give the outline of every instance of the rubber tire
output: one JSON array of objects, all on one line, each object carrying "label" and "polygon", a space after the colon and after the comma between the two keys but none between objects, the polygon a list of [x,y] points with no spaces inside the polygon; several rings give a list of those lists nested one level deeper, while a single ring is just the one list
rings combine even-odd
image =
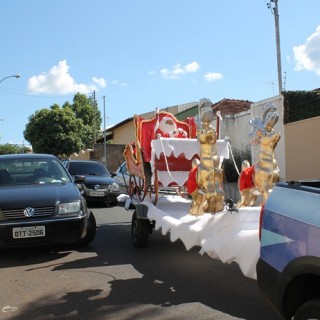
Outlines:
[{"label": "rubber tire", "polygon": [[136,212],[134,212],[132,216],[131,229],[131,235],[132,241],[134,246],[138,248],[146,247],[146,246],[148,242],[150,231],[150,224],[149,220],[142,219],[138,219]]},{"label": "rubber tire", "polygon": [[116,200],[107,200],[103,202],[104,206],[108,208],[111,207],[117,206],[118,205],[118,201]]},{"label": "rubber tire", "polygon": [[96,224],[96,220],[91,210],[90,213],[88,220],[87,231],[85,238],[84,236],[84,238],[80,240],[78,244],[81,246],[85,246],[91,243],[94,239],[96,235],[96,231],[97,227]]},{"label": "rubber tire", "polygon": [[306,302],[299,308],[295,316],[294,315],[294,320],[320,320],[320,298],[318,298]]}]

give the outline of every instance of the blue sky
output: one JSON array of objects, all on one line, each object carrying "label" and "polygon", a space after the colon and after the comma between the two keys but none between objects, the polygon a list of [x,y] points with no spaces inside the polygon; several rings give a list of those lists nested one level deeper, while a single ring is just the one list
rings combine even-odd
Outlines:
[{"label": "blue sky", "polygon": [[[196,101],[206,97],[215,103],[225,98],[250,100],[254,102],[278,95],[275,27],[274,16],[268,6],[269,0],[111,0],[2,0],[0,4],[1,66],[0,80],[10,75],[21,74],[21,78],[7,78],[0,83],[0,143],[29,144],[23,137],[23,132],[30,116],[37,110],[70,101],[77,91],[91,96],[94,90],[99,107],[103,115],[103,96],[105,96],[106,126],[113,125],[135,115],[170,106]],[[320,87],[320,0],[279,0],[280,41],[283,82],[285,90],[311,90]]]}]

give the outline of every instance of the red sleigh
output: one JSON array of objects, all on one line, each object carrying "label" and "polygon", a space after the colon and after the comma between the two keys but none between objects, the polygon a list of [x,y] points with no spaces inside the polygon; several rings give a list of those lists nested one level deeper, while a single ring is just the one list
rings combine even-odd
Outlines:
[{"label": "red sleigh", "polygon": [[[142,202],[147,194],[150,196],[154,205],[158,202],[159,189],[179,190],[187,186],[187,180],[189,172],[192,167],[192,162],[194,158],[198,158],[199,151],[196,138],[196,124],[194,118],[190,117],[182,121],[176,119],[171,113],[165,112],[158,112],[154,118],[150,119],[145,119],[138,115],[134,115],[135,133],[135,142],[129,144],[125,147],[124,154],[130,176],[128,190],[130,197],[136,197]],[[160,133],[159,124],[162,120],[170,122],[175,124],[175,130],[169,134]]]}]

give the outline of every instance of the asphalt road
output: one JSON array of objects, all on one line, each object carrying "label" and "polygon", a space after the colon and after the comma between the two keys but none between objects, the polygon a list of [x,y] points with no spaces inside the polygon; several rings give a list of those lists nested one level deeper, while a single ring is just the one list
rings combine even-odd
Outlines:
[{"label": "asphalt road", "polygon": [[131,212],[119,207],[109,208],[96,207],[92,207],[98,223],[97,236],[91,245],[78,251],[71,248],[55,248],[19,250],[0,252],[0,319],[8,320],[79,319],[156,320],[160,319],[175,320],[207,320],[211,319],[228,320],[235,319],[258,320],[274,320],[278,319],[263,299],[254,280],[244,277],[236,264],[227,265],[206,256],[201,256],[197,247],[187,252],[180,240],[173,243],[159,231],[155,231],[151,236],[147,247],[143,249],[134,248],[131,242],[130,233]]}]

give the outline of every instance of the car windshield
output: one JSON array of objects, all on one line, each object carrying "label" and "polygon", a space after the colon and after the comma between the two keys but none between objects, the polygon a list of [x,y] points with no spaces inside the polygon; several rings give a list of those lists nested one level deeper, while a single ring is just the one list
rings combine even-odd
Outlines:
[{"label": "car windshield", "polygon": [[92,161],[93,162],[90,161],[86,162],[70,162],[69,165],[68,169],[70,174],[73,175],[92,175],[107,176],[111,176],[111,175],[108,170],[104,167],[104,165],[100,163]]},{"label": "car windshield", "polygon": [[120,167],[119,169],[119,173],[128,174],[126,163],[125,161]]},{"label": "car windshield", "polygon": [[57,183],[63,183],[70,182],[71,180],[68,174],[63,166],[59,160],[43,158],[35,159],[15,159],[5,159],[0,161],[0,187],[6,185],[36,184]]}]

